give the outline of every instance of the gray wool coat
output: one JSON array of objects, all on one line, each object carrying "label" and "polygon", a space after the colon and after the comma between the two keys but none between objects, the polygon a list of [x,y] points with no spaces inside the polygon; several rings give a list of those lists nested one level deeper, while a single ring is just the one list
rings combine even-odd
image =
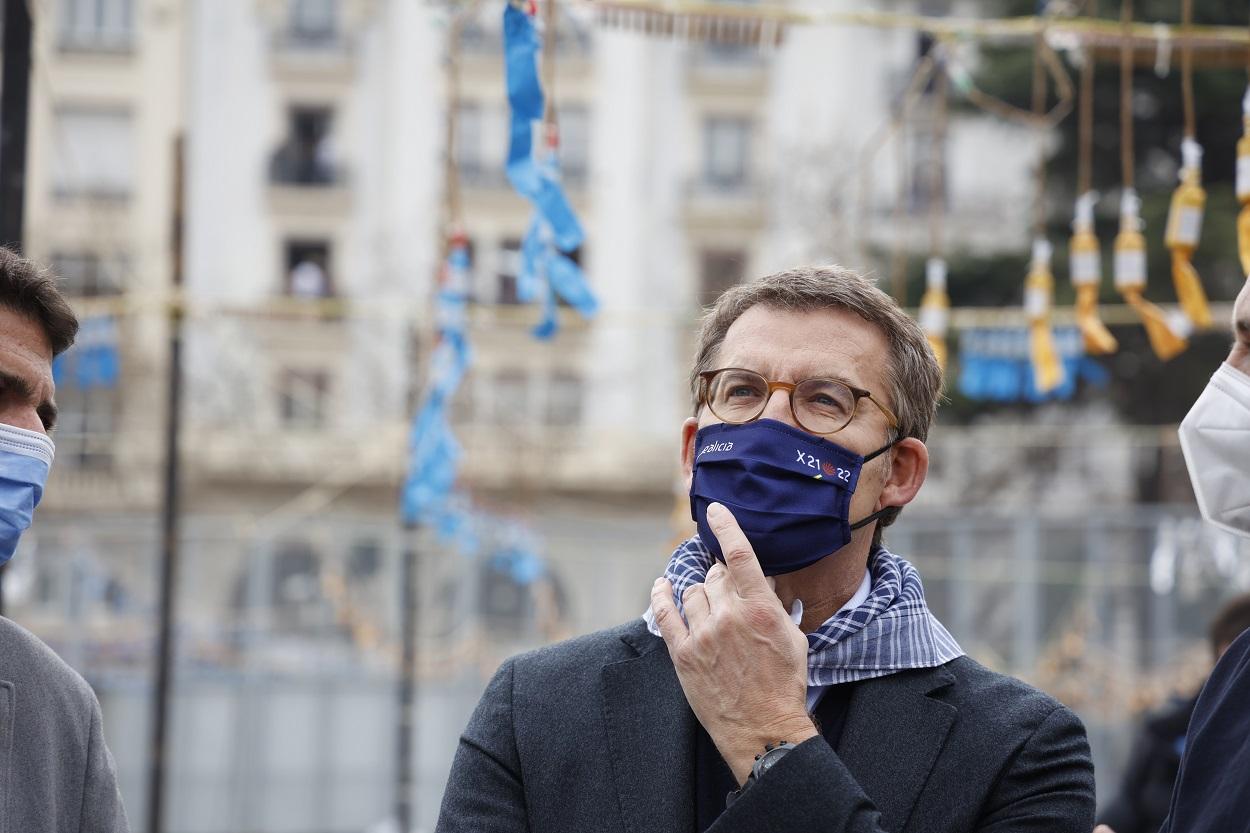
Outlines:
[{"label": "gray wool coat", "polygon": [[128,825],[117,783],[115,765],[104,741],[100,706],[93,691],[81,677],[33,635],[7,619],[0,617],[0,833],[127,833]]},{"label": "gray wool coat", "polygon": [[[1093,767],[1083,725],[1071,710],[1020,681],[990,671],[965,657],[936,668],[903,672],[856,684],[837,749],[816,736],[788,754],[720,816],[708,833],[783,831],[790,833],[1091,833],[1095,804]],[[683,695],[665,644],[640,621],[523,655],[505,662],[491,681],[460,741],[442,804],[436,833],[694,833],[695,718]]]}]

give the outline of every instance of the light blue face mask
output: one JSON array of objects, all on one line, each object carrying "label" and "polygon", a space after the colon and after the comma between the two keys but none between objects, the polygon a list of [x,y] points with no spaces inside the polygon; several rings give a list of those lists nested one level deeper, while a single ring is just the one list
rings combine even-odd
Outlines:
[{"label": "light blue face mask", "polygon": [[35,509],[41,499],[46,480],[54,458],[54,444],[45,434],[0,424],[0,565],[6,562],[14,555],[20,536],[30,527]]}]

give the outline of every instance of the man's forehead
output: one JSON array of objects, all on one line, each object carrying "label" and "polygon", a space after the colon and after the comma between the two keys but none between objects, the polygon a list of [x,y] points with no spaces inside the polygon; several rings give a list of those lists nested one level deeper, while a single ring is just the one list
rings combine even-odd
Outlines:
[{"label": "man's forehead", "polygon": [[52,356],[51,347],[41,326],[36,322],[0,305],[0,371],[23,380],[41,393],[41,398],[51,399],[53,394]]},{"label": "man's forehead", "polygon": [[884,378],[888,357],[888,343],[880,329],[851,312],[838,309],[823,309],[807,312],[751,307],[731,325],[718,352],[718,366],[744,366],[779,380],[795,381],[804,378],[833,376],[863,387],[870,387]]}]

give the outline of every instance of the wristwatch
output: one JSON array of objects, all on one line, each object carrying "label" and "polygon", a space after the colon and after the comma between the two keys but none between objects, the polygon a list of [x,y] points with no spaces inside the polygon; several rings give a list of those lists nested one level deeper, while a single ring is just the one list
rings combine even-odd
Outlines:
[{"label": "wristwatch", "polygon": [[752,769],[742,787],[728,793],[726,797],[726,809],[749,787],[780,761],[781,758],[796,748],[796,744],[786,741],[766,744],[764,752],[756,756]]}]

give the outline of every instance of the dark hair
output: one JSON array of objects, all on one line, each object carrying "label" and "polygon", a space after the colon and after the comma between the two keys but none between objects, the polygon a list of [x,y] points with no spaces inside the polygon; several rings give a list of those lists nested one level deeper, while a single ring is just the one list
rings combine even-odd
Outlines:
[{"label": "dark hair", "polygon": [[0,306],[31,319],[42,327],[54,356],[62,353],[72,345],[79,329],[77,317],[57,287],[52,275],[7,247],[0,246]]},{"label": "dark hair", "polygon": [[1209,629],[1209,636],[1213,652],[1218,653],[1226,648],[1250,627],[1250,594],[1243,594],[1232,598],[1221,607]]}]

